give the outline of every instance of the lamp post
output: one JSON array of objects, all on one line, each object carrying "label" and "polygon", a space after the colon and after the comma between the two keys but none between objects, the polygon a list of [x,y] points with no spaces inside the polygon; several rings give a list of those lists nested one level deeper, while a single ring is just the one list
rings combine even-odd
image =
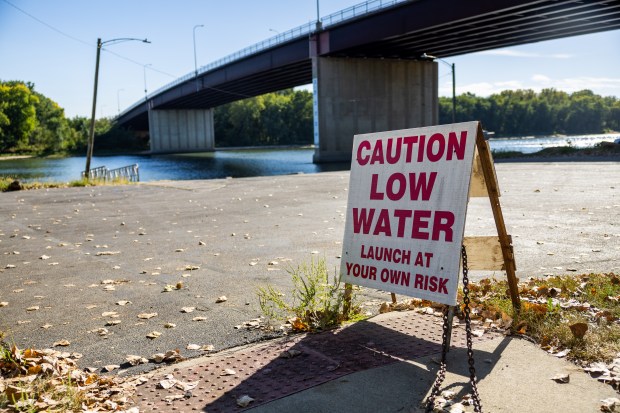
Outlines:
[{"label": "lamp post", "polygon": [[[204,25],[200,24],[202,25],[195,25],[193,28],[193,49],[194,53],[195,73],[195,78],[197,82],[198,71],[197,70],[197,63],[196,44],[196,37],[195,32],[196,34],[196,29],[200,27],[204,27]],[[198,84],[196,83],[197,92],[198,90]]]},{"label": "lamp post", "polygon": [[85,170],[85,178],[89,180],[90,165],[93,151],[94,141],[94,133],[96,110],[97,91],[98,85],[98,80],[100,57],[101,47],[106,44],[114,44],[126,41],[140,41],[144,43],[151,43],[147,39],[127,38],[120,38],[108,40],[102,42],[100,37],[97,40],[96,65],[95,71],[94,88],[92,109],[87,152],[87,156]]},{"label": "lamp post", "polygon": [[117,108],[119,116],[120,114],[120,92],[125,90],[123,89],[117,89]]},{"label": "lamp post", "polygon": [[426,60],[437,60],[450,67],[451,68],[452,82],[452,123],[456,123],[456,104],[455,81],[455,63],[449,63],[442,59],[435,56],[424,53],[421,55],[421,59]]},{"label": "lamp post", "polygon": [[149,66],[153,66],[152,65],[151,63],[143,65],[143,70],[144,84],[144,88],[145,102],[147,99],[147,89],[146,72],[146,67]]},{"label": "lamp post", "polygon": [[316,0],[317,19],[316,20],[316,30],[318,31],[322,29],[322,24],[320,19],[319,4],[319,0]]}]

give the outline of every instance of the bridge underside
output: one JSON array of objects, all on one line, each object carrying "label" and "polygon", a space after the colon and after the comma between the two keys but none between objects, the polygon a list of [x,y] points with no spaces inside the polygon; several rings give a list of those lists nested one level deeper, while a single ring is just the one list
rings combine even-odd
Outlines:
[{"label": "bridge underside", "polygon": [[333,58],[315,57],[313,61],[315,120],[315,149],[314,162],[350,161],[352,154],[352,144],[354,135],[381,131],[402,129],[432,125],[437,123],[438,113],[437,83],[438,79],[437,64],[432,62],[405,60]]},{"label": "bridge underside", "polygon": [[[492,1],[434,0],[418,0],[404,2],[332,24],[324,21],[324,28],[249,54],[199,74],[197,78],[187,76],[148,97],[148,101],[139,103],[119,116],[118,122],[137,132],[149,130],[151,110],[206,110],[237,100],[306,84],[316,80],[317,98],[315,105],[318,115],[315,120],[315,139],[320,146],[314,159],[321,161],[349,158],[349,140],[354,134],[386,129],[393,129],[427,125],[436,121],[436,82],[427,74],[419,75],[417,80],[398,78],[400,71],[415,72],[416,61],[424,53],[442,58],[498,48],[597,32],[620,29],[620,0],[496,0]],[[383,67],[394,79],[378,75],[375,68],[381,58],[385,60]],[[406,70],[396,66],[407,66],[406,60],[413,66]],[[341,75],[339,79],[330,78],[335,71]],[[429,85],[435,88],[432,97],[428,92]],[[381,94],[386,91],[397,94],[393,97]],[[334,89],[342,92],[343,96],[335,96]],[[409,112],[403,115],[397,111],[404,108]],[[379,108],[386,111],[379,115]]]}]

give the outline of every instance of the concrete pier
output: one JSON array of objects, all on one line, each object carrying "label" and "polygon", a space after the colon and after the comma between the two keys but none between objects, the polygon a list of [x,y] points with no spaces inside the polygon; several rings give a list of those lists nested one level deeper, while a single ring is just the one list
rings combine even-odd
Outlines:
[{"label": "concrete pier", "polygon": [[437,76],[437,63],[422,61],[387,59],[365,59],[313,57],[315,137],[315,144],[318,144],[314,157],[314,162],[347,161],[351,159],[353,135],[388,130],[394,130],[434,125],[438,119]]},{"label": "concrete pier", "polygon": [[150,109],[149,114],[150,146],[152,153],[204,152],[214,150],[214,130],[213,109],[181,109],[158,110]]}]

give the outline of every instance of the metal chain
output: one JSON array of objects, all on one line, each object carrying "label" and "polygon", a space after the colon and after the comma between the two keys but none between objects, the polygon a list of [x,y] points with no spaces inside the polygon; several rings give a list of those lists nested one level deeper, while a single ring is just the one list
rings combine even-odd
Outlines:
[{"label": "metal chain", "polygon": [[482,408],[477,387],[472,345],[472,334],[471,327],[469,289],[467,254],[464,244],[461,251],[462,253],[463,275],[463,286],[464,306],[463,310],[465,315],[466,329],[467,352],[470,376],[470,381],[472,389],[472,399],[474,406],[474,411],[477,413],[482,413]]},{"label": "metal chain", "polygon": [[426,413],[430,413],[433,412],[435,399],[439,394],[441,385],[445,378],[446,370],[446,357],[448,349],[448,336],[449,326],[448,307],[445,307],[443,314],[443,321],[442,344],[442,353],[441,358],[440,367],[437,373],[437,376],[433,385],[431,393],[427,400],[426,409]]},{"label": "metal chain", "polygon": [[[475,413],[482,413],[482,408],[476,382],[476,375],[474,363],[472,344],[472,337],[470,311],[469,286],[467,256],[465,246],[463,246],[461,251],[463,267],[463,284],[464,306],[463,311],[465,316],[466,328],[466,332],[467,352],[470,376],[470,381],[472,389],[472,399]],[[448,336],[449,326],[448,307],[445,308],[443,315],[442,352],[441,363],[434,383],[426,404],[426,412],[429,413],[433,412],[435,399],[439,395],[441,385],[445,379],[446,369],[446,357],[448,349]]]}]

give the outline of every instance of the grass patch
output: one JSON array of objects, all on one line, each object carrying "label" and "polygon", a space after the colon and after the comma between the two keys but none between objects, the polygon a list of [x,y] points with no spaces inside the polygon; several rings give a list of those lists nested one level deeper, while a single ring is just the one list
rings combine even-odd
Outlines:
[{"label": "grass patch", "polygon": [[620,278],[612,273],[607,274],[591,274],[575,276],[556,276],[543,279],[531,279],[519,285],[519,289],[522,305],[519,313],[513,312],[507,282],[487,279],[470,285],[472,308],[472,314],[479,319],[490,320],[508,329],[514,334],[526,336],[540,344],[544,350],[570,350],[567,357],[578,364],[585,365],[594,362],[608,362],[615,358],[620,351]]},{"label": "grass patch", "polygon": [[84,179],[74,180],[66,183],[52,182],[19,182],[15,184],[16,179],[12,177],[2,176],[0,179],[0,192],[3,192],[19,190],[28,190],[52,188],[83,187],[109,185],[127,185],[132,183],[128,179],[122,178],[117,178],[113,180],[102,180],[94,179],[88,180]]},{"label": "grass patch", "polygon": [[289,322],[294,331],[318,331],[335,327],[348,320],[360,319],[360,307],[355,302],[355,297],[351,296],[351,307],[347,318],[343,316],[345,303],[344,296],[344,288],[335,272],[331,284],[325,259],[311,260],[310,264],[304,263],[288,270],[293,283],[293,289],[290,300],[280,291],[270,285],[258,289],[258,295],[260,307],[265,316],[271,321]]}]

